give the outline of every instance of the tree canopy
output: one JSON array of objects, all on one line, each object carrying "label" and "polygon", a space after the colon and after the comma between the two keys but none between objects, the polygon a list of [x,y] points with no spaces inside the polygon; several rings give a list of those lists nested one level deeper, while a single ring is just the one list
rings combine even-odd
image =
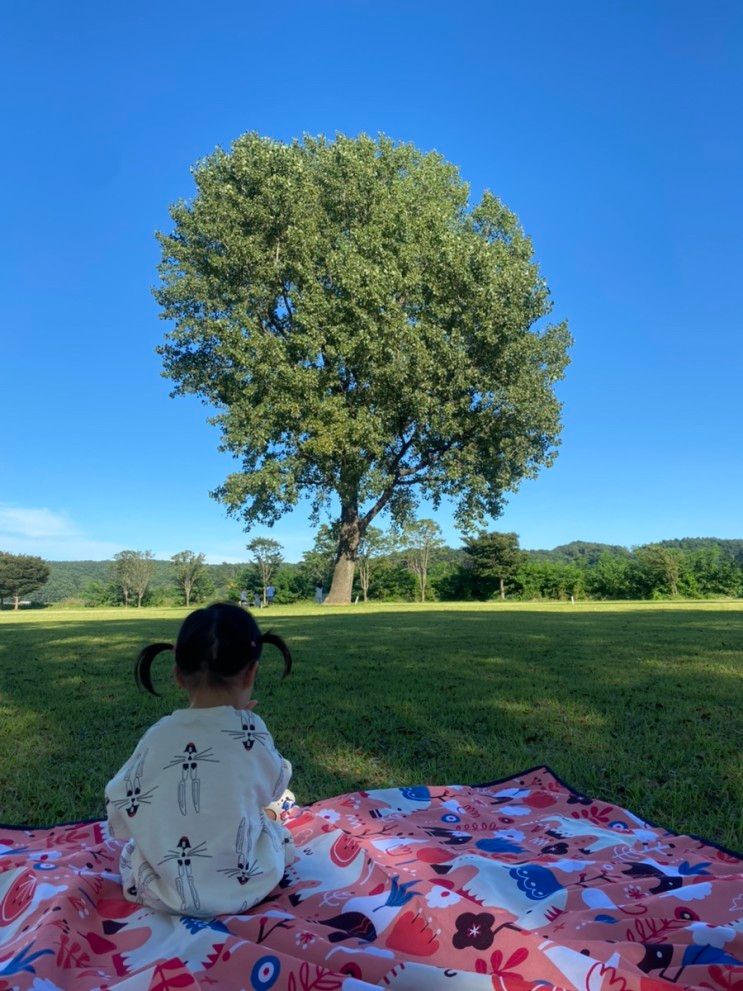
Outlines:
[{"label": "tree canopy", "polygon": [[434,553],[444,545],[440,526],[434,520],[428,519],[414,520],[407,524],[402,533],[400,539],[404,547],[404,555],[407,567],[416,576],[421,603],[425,601],[428,584],[428,574]]},{"label": "tree canopy", "polygon": [[0,552],[0,604],[5,597],[13,597],[14,609],[18,609],[21,597],[40,588],[48,580],[50,573],[50,568],[44,560],[37,556]]},{"label": "tree canopy", "polygon": [[219,149],[195,166],[196,197],[172,206],[173,232],[160,234],[162,284],[156,293],[164,318],[174,323],[159,351],[176,394],[194,393],[216,408],[224,446],[242,463],[213,494],[247,525],[275,522],[304,495],[310,496],[314,523],[327,508],[339,508],[339,541],[329,602],[349,601],[356,552],[367,526],[385,509],[397,524],[409,520],[420,497],[454,500],[458,522],[466,528],[500,512],[504,493],[552,462],[560,428],[560,405],[552,389],[565,370],[570,339],[565,324],[541,325],[551,308],[548,289],[533,259],[532,246],[514,215],[488,190],[474,206],[457,168],[439,156],[383,137],[309,137],[286,144],[249,133],[236,140],[229,152]]},{"label": "tree canopy", "polygon": [[520,550],[518,535],[512,532],[508,533],[491,532],[482,533],[466,542],[464,548],[471,561],[473,579],[482,587],[491,591],[497,586],[501,599],[505,599],[505,589],[506,581],[511,581],[524,561],[526,555]]},{"label": "tree canopy", "polygon": [[262,589],[262,600],[265,607],[267,600],[266,590],[276,572],[283,562],[282,548],[278,541],[271,538],[255,538],[246,546],[253,556],[253,565]]},{"label": "tree canopy", "polygon": [[193,593],[201,580],[202,584],[205,577],[205,555],[188,550],[184,550],[172,556],[171,560],[174,566],[173,578],[176,586],[183,594],[185,604],[188,608]]},{"label": "tree canopy", "polygon": [[137,607],[141,607],[144,598],[155,571],[154,554],[150,551],[125,550],[114,555],[113,580],[120,590],[124,603],[128,607],[131,598],[137,597]]}]

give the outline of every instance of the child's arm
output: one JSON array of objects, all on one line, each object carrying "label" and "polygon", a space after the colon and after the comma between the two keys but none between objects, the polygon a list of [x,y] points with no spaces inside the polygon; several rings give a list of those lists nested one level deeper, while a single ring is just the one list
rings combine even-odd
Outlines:
[{"label": "child's arm", "polygon": [[288,787],[289,782],[291,778],[293,769],[291,764],[287,759],[282,757],[280,773],[271,801],[275,801],[280,797]]},{"label": "child's arm", "polygon": [[259,740],[253,750],[255,754],[257,766],[254,784],[258,800],[262,807],[279,798],[287,788],[292,775],[292,766],[290,762],[279,754],[272,737],[262,720],[253,712],[250,717],[257,721],[258,728],[261,732]]},{"label": "child's arm", "polygon": [[139,746],[117,773],[108,783],[105,789],[106,811],[110,835],[116,839],[124,840],[128,839],[133,835],[129,823],[129,817],[126,812],[127,807],[132,807],[131,800],[135,786],[141,788],[140,776],[141,772],[142,753]]}]

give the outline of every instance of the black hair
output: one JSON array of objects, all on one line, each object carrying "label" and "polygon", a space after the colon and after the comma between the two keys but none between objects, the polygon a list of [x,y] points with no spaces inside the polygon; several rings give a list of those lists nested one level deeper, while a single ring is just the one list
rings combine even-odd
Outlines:
[{"label": "black hair", "polygon": [[159,652],[174,650],[176,666],[186,676],[205,676],[210,684],[223,685],[231,678],[256,664],[260,658],[263,645],[267,643],[277,647],[284,659],[284,678],[291,672],[292,656],[283,638],[270,631],[262,634],[251,613],[244,608],[228,603],[216,603],[208,607],[196,610],[188,615],[180,628],[175,644],[160,642],[149,645],[140,651],[135,664],[134,674],[137,685],[154,695],[159,695],[151,683],[151,664]]}]

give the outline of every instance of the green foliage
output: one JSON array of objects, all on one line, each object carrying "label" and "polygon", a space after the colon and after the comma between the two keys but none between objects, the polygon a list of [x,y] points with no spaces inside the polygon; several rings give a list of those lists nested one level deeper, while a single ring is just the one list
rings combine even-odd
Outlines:
[{"label": "green foliage", "polygon": [[[198,598],[205,598],[205,555],[195,553],[189,550],[185,550],[174,555],[171,559],[174,565],[173,580],[186,606],[190,604],[194,591],[198,589],[200,579],[202,586]],[[211,589],[213,592],[214,586],[212,581]]]},{"label": "green foliage", "polygon": [[603,552],[593,567],[585,569],[585,584],[587,595],[597,599],[628,599],[645,597],[646,590],[639,565],[632,557]]},{"label": "green foliage", "polygon": [[[278,570],[283,560],[280,543],[272,538],[255,538],[246,546],[253,556],[253,567],[250,574],[257,576],[262,591],[263,605],[266,606],[266,588],[272,583],[272,579]],[[250,584],[254,585],[254,578],[250,578]]]},{"label": "green foliage", "polygon": [[229,598],[230,589],[236,587],[236,580],[238,575],[245,565],[243,564],[223,562],[217,565],[206,565],[206,572],[214,587],[214,591],[211,595],[207,592],[203,598],[212,598],[215,600],[224,600]]},{"label": "green foliage", "polygon": [[217,600],[217,588],[211,573],[205,568],[198,576],[192,589],[191,596],[191,603],[195,603],[199,604]]},{"label": "green foliage", "polygon": [[82,599],[85,606],[92,607],[111,606],[118,605],[121,601],[119,588],[115,583],[98,580],[94,580],[87,583],[83,590]]},{"label": "green foliage", "polygon": [[414,602],[418,594],[418,582],[415,575],[408,567],[405,555],[399,552],[381,558],[371,574],[369,592],[369,598],[392,602]]},{"label": "green foliage", "polygon": [[627,548],[617,545],[612,545],[595,542],[573,541],[566,544],[558,546],[551,550],[535,550],[526,552],[530,557],[542,560],[547,560],[567,564],[574,563],[584,567],[594,567],[602,555],[627,558],[631,556]]},{"label": "green foliage", "polygon": [[300,570],[307,587],[307,598],[314,594],[314,587],[319,584],[325,589],[329,588],[337,552],[339,528],[337,524],[332,525],[322,524],[317,530],[314,544],[312,549],[303,553]]},{"label": "green foliage", "polygon": [[662,546],[676,548],[685,552],[691,552],[703,550],[719,550],[723,555],[736,563],[739,567],[743,567],[743,539],[693,538],[687,537],[657,542]]},{"label": "green foliage", "polygon": [[682,575],[680,589],[681,593],[688,596],[710,597],[720,594],[734,596],[743,594],[743,558],[738,566],[731,550],[722,546],[707,545],[686,552],[686,565]]},{"label": "green foliage", "polygon": [[458,520],[465,526],[501,512],[504,493],[552,463],[560,427],[560,405],[552,389],[565,370],[570,339],[565,324],[543,325],[551,306],[548,289],[533,259],[532,246],[513,214],[487,190],[474,207],[458,170],[439,155],[385,138],[306,138],[288,145],[250,133],[237,139],[228,153],[220,148],[195,168],[196,197],[172,206],[173,232],[160,235],[162,285],[156,293],[164,318],[174,324],[159,350],[176,394],[196,394],[217,408],[224,446],[243,462],[241,471],[231,474],[214,494],[249,526],[275,522],[304,495],[310,496],[315,521],[336,495],[343,509],[336,573],[349,588],[359,539],[380,510],[387,510],[398,524],[409,520],[421,494],[438,503],[444,497],[454,500]]},{"label": "green foliage", "polygon": [[482,534],[465,542],[464,549],[471,563],[469,574],[474,590],[474,597],[482,599],[491,598],[497,589],[501,598],[505,598],[506,586],[513,587],[515,576],[524,559],[524,555],[520,548],[517,534],[491,532]]},{"label": "green foliage", "polygon": [[399,536],[399,541],[404,549],[403,553],[407,567],[416,576],[418,596],[421,602],[425,602],[428,589],[428,575],[430,567],[434,562],[436,553],[444,544],[440,527],[436,522],[430,519],[423,519],[410,522],[403,528]]},{"label": "green foliage", "polygon": [[[301,571],[300,567],[296,565],[281,563],[271,575],[269,583],[274,585],[276,592],[274,602],[280,604],[290,604],[301,599],[310,599],[314,593],[314,586],[310,587]],[[261,604],[265,606],[264,592],[265,588],[261,571],[257,564],[253,563],[244,568],[239,574],[237,584],[238,599],[240,591],[246,590],[248,594],[248,605],[252,610],[254,603],[254,595],[259,594]]]},{"label": "green foliage", "polygon": [[114,555],[113,580],[119,589],[125,606],[136,600],[138,608],[142,606],[155,570],[154,561],[154,556],[151,551],[144,551],[124,550]]},{"label": "green foliage", "polygon": [[[609,600],[662,598],[670,594],[663,571],[646,567],[641,553],[605,545],[576,542],[564,546],[558,555],[551,551],[524,551],[525,559],[508,587],[509,593],[527,599],[583,597]],[[657,543],[681,554],[677,595],[689,598],[735,597],[743,595],[743,571],[736,559],[738,541],[698,538]],[[49,562],[50,579],[42,588],[27,595],[34,604],[57,604],[64,600],[83,602],[91,606],[118,605],[123,601],[120,589],[110,581],[112,561]],[[327,590],[336,551],[337,527],[319,527],[314,548],[304,554],[298,565],[284,562],[273,580],[277,590],[277,601],[289,602],[314,599],[315,586],[320,579]],[[443,601],[469,601],[485,595],[481,583],[474,580],[471,557],[462,549],[443,547],[436,549],[428,573],[426,597]],[[368,591],[369,600],[415,601],[417,578],[405,568],[405,555],[389,549],[373,558]],[[204,565],[204,572],[192,594],[192,603],[238,598],[242,588],[261,588],[258,575],[243,564]],[[175,603],[172,561],[150,561],[154,573],[142,604]],[[604,548],[597,558],[593,553],[564,553],[564,547]],[[364,596],[358,575],[353,595]],[[539,569],[536,564],[559,565],[557,569]],[[570,568],[579,568],[582,586],[574,570]]]},{"label": "green foliage", "polygon": [[363,601],[368,601],[369,588],[373,572],[380,558],[394,547],[394,537],[384,532],[378,528],[370,525],[366,529],[362,537],[357,550],[358,578]]},{"label": "green foliage", "polygon": [[686,565],[686,558],[680,550],[663,546],[659,544],[649,544],[635,549],[635,559],[639,564],[644,581],[652,597],[658,597],[666,595],[674,597],[679,594],[679,583]]},{"label": "green foliage", "polygon": [[35,556],[0,552],[0,607],[4,598],[13,598],[14,609],[18,609],[20,601],[24,596],[40,588],[48,580],[50,572],[49,566],[42,558]]},{"label": "green foliage", "polygon": [[547,599],[564,600],[581,598],[585,593],[585,571],[577,565],[527,559],[521,563],[512,580],[522,599]]}]

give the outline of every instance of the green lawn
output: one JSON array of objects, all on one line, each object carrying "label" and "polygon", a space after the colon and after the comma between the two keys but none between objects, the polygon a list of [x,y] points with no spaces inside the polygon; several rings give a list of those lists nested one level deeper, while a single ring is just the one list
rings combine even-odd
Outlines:
[{"label": "green lawn", "polygon": [[[743,848],[743,663],[743,603],[673,604],[492,604],[370,605],[339,609],[277,606],[258,616],[287,638],[295,654],[295,674],[281,684],[279,655],[267,650],[256,693],[260,711],[295,770],[293,787],[301,803],[359,788],[418,783],[479,783],[544,763],[585,793],[621,804],[661,825],[702,835],[735,849]],[[143,730],[162,715],[187,703],[173,684],[165,654],[154,665],[155,684],[166,690],[163,700],[137,693],[132,676],[133,659],[143,643],[173,638],[185,610],[113,610],[0,613],[0,822],[48,823],[103,815],[103,785],[129,754]]]}]

